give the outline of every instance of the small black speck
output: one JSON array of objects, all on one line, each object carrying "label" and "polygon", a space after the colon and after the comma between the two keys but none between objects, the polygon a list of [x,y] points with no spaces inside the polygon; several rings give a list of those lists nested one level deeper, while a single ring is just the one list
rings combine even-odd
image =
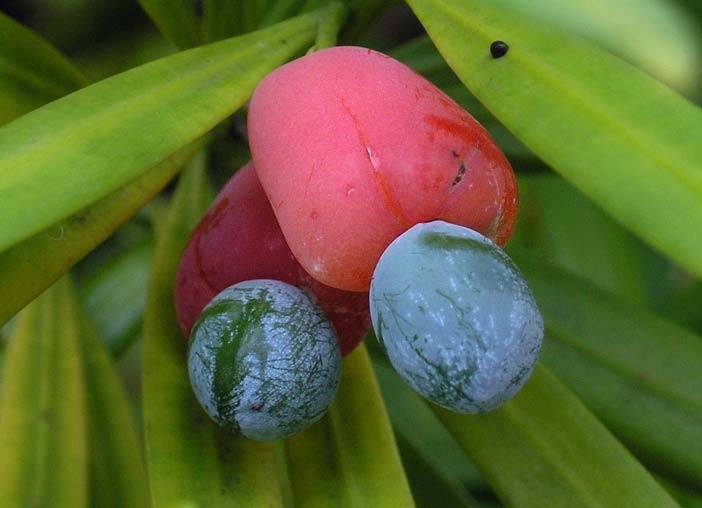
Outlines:
[{"label": "small black speck", "polygon": [[490,48],[490,52],[494,60],[502,57],[508,52],[509,48],[508,44],[502,41],[498,40],[491,43]]},{"label": "small black speck", "polygon": [[453,158],[458,158],[459,154],[455,150],[451,150],[451,154]]},{"label": "small black speck", "polygon": [[466,172],[466,167],[464,163],[461,163],[456,175],[452,183],[452,186],[459,184]]}]

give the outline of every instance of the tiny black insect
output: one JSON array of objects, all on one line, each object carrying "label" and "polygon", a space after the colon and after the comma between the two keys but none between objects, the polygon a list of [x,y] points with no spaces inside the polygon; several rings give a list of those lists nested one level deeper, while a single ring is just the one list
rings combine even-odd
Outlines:
[{"label": "tiny black insect", "polygon": [[491,43],[490,48],[490,52],[494,60],[502,57],[508,52],[509,48],[508,44],[502,41],[498,40]]}]

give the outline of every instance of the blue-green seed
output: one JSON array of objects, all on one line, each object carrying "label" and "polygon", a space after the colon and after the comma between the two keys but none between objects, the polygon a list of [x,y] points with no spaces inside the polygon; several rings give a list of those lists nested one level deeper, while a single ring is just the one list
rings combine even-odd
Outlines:
[{"label": "blue-green seed", "polygon": [[374,330],[395,369],[413,389],[436,404],[460,413],[479,413],[492,410],[511,398],[524,384],[534,367],[543,340],[543,321],[533,296],[517,268],[502,250],[485,237],[470,229],[440,221],[414,226],[392,242],[382,255],[374,272],[370,290],[370,307]]},{"label": "blue-green seed", "polygon": [[257,440],[270,440],[284,438],[299,432],[321,418],[332,402],[339,384],[341,357],[333,327],[323,311],[303,292],[291,285],[271,280],[255,280],[236,284],[219,293],[205,308],[193,328],[188,358],[189,377],[196,397],[207,414],[216,422],[229,430]]}]

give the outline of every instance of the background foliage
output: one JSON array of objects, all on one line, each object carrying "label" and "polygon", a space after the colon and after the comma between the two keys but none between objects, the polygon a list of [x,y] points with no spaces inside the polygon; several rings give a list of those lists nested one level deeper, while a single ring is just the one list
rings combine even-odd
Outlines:
[{"label": "background foliage", "polygon": [[[65,2],[26,0],[0,6],[0,469],[0,506],[61,506],[431,507],[558,506],[625,507],[702,506],[702,125],[702,10],[698,2],[683,0],[552,1],[408,0],[407,4],[377,0],[201,0],[73,0]],[[513,164],[521,187],[520,221],[508,249],[533,288],[545,317],[547,337],[541,362],[522,393],[499,410],[483,416],[459,416],[428,405],[401,383],[371,337],[345,361],[340,394],[328,415],[310,429],[284,442],[256,443],[223,434],[203,415],[191,393],[185,369],[185,343],[176,325],[172,300],[173,277],[188,235],[225,180],[249,158],[245,132],[246,101],[262,76],[295,56],[338,42],[385,50],[437,84],[486,126]],[[509,54],[494,61],[487,50],[494,39],[509,42]]]}]

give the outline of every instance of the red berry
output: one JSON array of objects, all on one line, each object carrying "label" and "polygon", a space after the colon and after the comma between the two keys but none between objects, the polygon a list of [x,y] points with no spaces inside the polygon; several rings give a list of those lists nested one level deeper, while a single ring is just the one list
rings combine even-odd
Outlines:
[{"label": "red berry", "polygon": [[367,293],[341,291],[321,284],[308,275],[292,255],[254,171],[253,165],[249,163],[231,178],[196,228],[183,255],[176,278],[175,301],[179,323],[184,335],[189,336],[192,327],[205,306],[214,296],[233,284],[254,279],[273,279],[288,283],[311,291],[331,320],[337,332],[342,354],[350,352],[363,338],[370,325]]},{"label": "red berry", "polygon": [[258,86],[251,101],[248,121],[250,145],[258,174],[293,253],[305,269],[320,282],[345,290],[367,291],[375,264],[389,243],[414,224],[440,219],[479,231],[501,245],[507,241],[516,219],[517,191],[514,175],[506,158],[482,126],[439,89],[401,63],[381,53],[359,47],[337,47],[313,53],[285,65],[268,75]]}]

